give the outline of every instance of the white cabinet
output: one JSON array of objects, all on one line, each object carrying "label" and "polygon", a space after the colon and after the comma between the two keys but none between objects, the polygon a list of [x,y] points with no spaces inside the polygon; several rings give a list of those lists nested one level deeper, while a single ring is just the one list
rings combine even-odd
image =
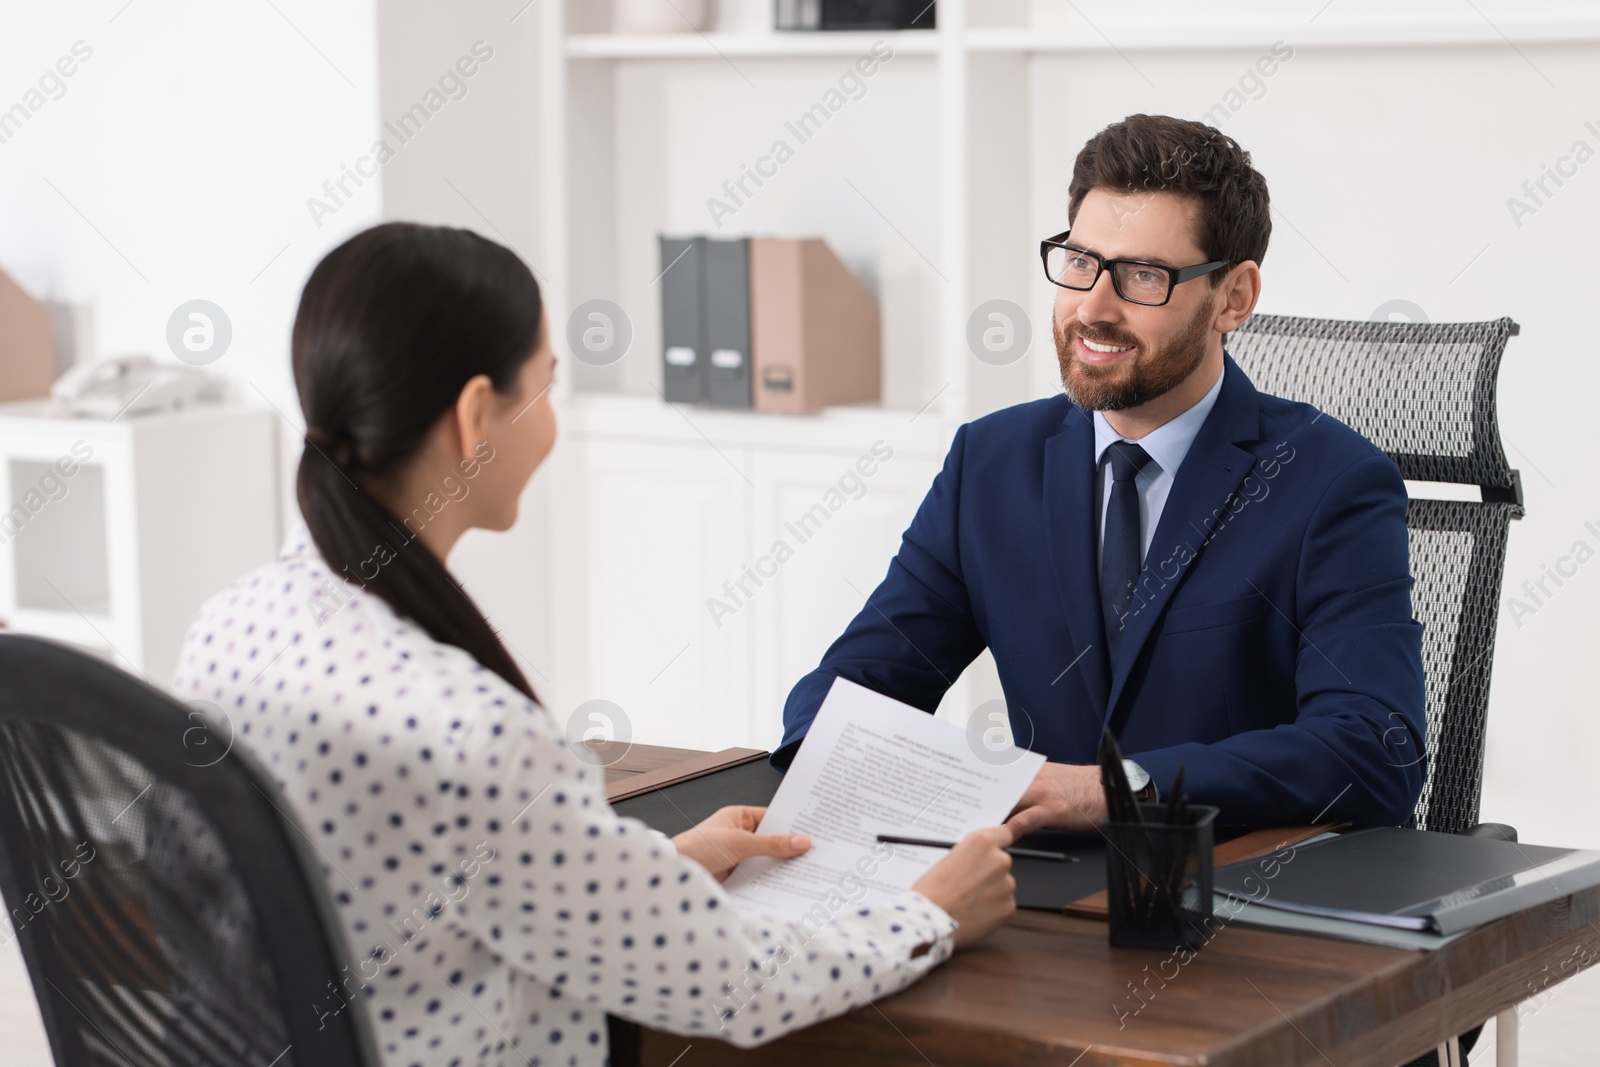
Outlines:
[{"label": "white cabinet", "polygon": [[[591,700],[607,700],[622,710],[633,741],[689,747],[777,746],[783,703],[794,682],[811,669],[876,587],[944,457],[953,428],[930,418],[870,409],[836,409],[815,417],[762,416],[667,406],[655,399],[580,396],[562,410],[563,440],[549,468],[551,521],[553,657],[547,705],[562,720]],[[970,705],[972,679],[964,679],[947,701],[953,709]]]},{"label": "white cabinet", "polygon": [[274,558],[277,552],[275,413],[227,405],[199,406],[180,412],[109,421],[52,417],[39,401],[0,404],[0,620],[6,630],[55,638],[95,653],[163,688],[170,682],[183,635],[202,601],[248,570]]},{"label": "white cabinet", "polygon": [[630,719],[635,739],[702,748],[751,743],[753,722],[744,634],[718,631],[706,614],[705,599],[738,566],[747,542],[749,504],[741,476],[729,464],[748,465],[748,457],[735,448],[718,453],[700,442],[586,440],[569,432],[559,470],[567,490],[557,495],[562,534],[555,552],[557,708],[551,709],[561,717],[588,700],[610,700]]},{"label": "white cabinet", "polygon": [[747,611],[726,621],[751,633],[757,705],[780,711],[793,683],[816,666],[826,649],[862,608],[884,575],[905,530],[940,467],[942,457],[920,456],[879,438],[876,452],[815,456],[786,453],[759,453],[754,464],[756,517],[752,550],[773,559],[775,544],[791,552],[751,602]]}]

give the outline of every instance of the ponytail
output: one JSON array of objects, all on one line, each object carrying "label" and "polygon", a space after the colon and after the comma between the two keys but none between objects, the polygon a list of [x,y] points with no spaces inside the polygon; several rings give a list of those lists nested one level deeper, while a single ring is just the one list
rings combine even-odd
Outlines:
[{"label": "ponytail", "polygon": [[499,393],[513,392],[522,365],[536,346],[543,312],[539,289],[527,267],[511,251],[468,231],[391,222],[362,232],[328,254],[308,279],[295,322],[292,345],[295,378],[308,428],[297,475],[297,499],[316,548],[334,572],[380,596],[398,615],[413,620],[436,641],[459,647],[533,700],[537,696],[480,610],[430,547],[370,490],[420,452],[428,432],[446,414],[470,378],[484,373]]}]

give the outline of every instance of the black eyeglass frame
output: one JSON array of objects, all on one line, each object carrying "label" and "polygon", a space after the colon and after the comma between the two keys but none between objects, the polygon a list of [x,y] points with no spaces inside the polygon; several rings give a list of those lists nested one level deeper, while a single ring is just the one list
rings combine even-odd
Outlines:
[{"label": "black eyeglass frame", "polygon": [[[1179,268],[1152,262],[1126,258],[1108,259],[1090,251],[1064,244],[1070,233],[1070,229],[1040,242],[1041,262],[1047,278],[1055,285],[1076,292],[1087,292],[1092,290],[1103,273],[1110,269],[1113,287],[1120,299],[1141,306],[1163,306],[1169,302],[1176,285],[1232,265],[1230,260],[1220,260]],[[1115,267],[1125,264],[1153,268],[1165,272],[1168,278],[1167,292],[1162,300],[1156,303],[1131,299],[1123,293]],[[1085,287],[1066,285],[1050,275],[1048,260],[1052,247],[1093,258],[1097,262],[1098,270],[1093,280]]]}]

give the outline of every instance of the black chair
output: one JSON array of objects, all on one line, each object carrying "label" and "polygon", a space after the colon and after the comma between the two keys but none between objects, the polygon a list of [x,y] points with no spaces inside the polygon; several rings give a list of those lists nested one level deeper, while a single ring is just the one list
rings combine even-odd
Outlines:
[{"label": "black chair", "polygon": [[[1496,398],[1498,372],[1506,341],[1519,330],[1509,318],[1477,323],[1416,323],[1326,320],[1258,314],[1229,336],[1227,349],[1260,390],[1312,404],[1360,432],[1394,460],[1406,480],[1476,486],[1481,500],[1411,499],[1407,513],[1415,615],[1424,625],[1428,775],[1410,827],[1517,839],[1509,825],[1478,822],[1489,686],[1509,523],[1524,516],[1521,477],[1507,462],[1499,433]],[[1502,1049],[1515,1039],[1515,1011],[1502,1014],[1499,1038]],[[1445,1065],[1451,1053],[1442,1048],[1410,1062],[1406,1067]],[[1397,759],[1416,758],[1400,730],[1391,734]],[[1463,1055],[1475,1042],[1481,1026],[1458,1039]]]},{"label": "black chair", "polygon": [[110,665],[51,642],[26,636],[0,636],[0,889],[31,978],[58,1067],[116,1064],[122,1067],[379,1067],[358,971],[350,963],[318,858],[268,773],[232,741],[225,718],[194,711]]}]

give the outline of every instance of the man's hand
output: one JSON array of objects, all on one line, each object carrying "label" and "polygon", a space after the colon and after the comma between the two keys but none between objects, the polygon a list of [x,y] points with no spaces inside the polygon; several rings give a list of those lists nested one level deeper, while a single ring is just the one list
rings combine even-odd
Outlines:
[{"label": "man's hand", "polygon": [[678,851],[706,868],[719,882],[724,881],[739,862],[753,856],[789,858],[802,854],[810,847],[810,838],[805,834],[759,835],[754,832],[765,813],[765,807],[747,806],[729,806],[720,809],[698,825],[671,839]]},{"label": "man's hand", "polygon": [[1019,836],[1042,828],[1080,831],[1093,830],[1107,814],[1100,777],[1100,768],[1096,765],[1070,765],[1046,762],[1017,804],[1006,824]]}]

